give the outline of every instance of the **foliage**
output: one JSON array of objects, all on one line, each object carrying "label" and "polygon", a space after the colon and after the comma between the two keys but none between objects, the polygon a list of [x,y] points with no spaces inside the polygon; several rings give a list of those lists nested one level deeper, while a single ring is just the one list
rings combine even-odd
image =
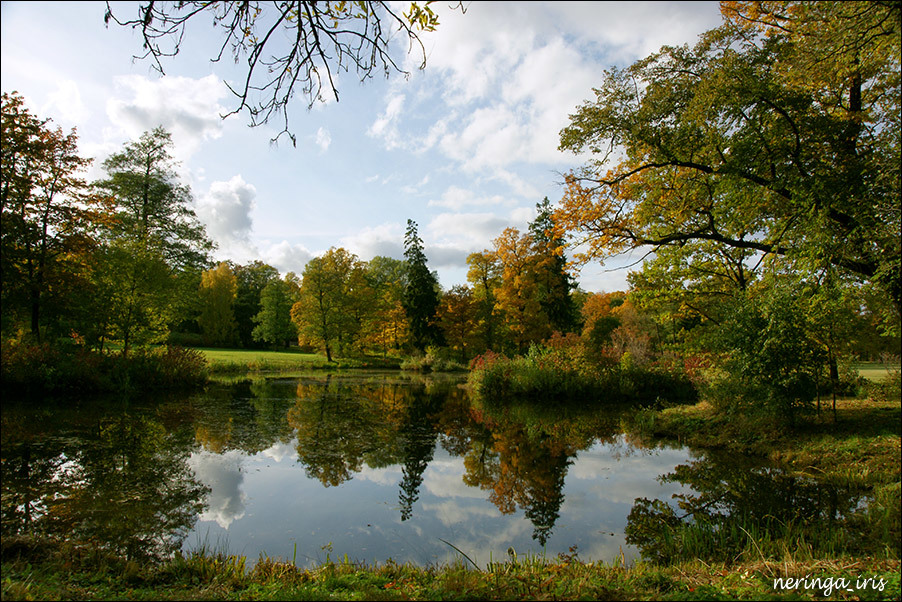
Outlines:
[{"label": "foliage", "polygon": [[429,345],[434,345],[443,343],[441,332],[436,323],[436,318],[439,305],[439,287],[437,276],[432,272],[428,268],[422,240],[418,236],[416,223],[408,219],[405,240],[406,279],[401,301],[407,317],[412,346],[421,353]]},{"label": "foliage", "polygon": [[4,390],[34,393],[83,393],[134,390],[190,389],[205,385],[207,377],[207,362],[199,351],[172,346],[157,348],[139,347],[129,354],[96,352],[83,347],[25,343],[5,339],[2,344],[2,381]]},{"label": "foliage", "polygon": [[400,365],[401,370],[427,373],[432,372],[459,372],[466,371],[467,366],[451,359],[450,354],[447,349],[443,348],[429,347],[423,355],[413,355],[404,360]]},{"label": "foliage", "polygon": [[668,47],[626,68],[609,70],[593,101],[583,104],[561,134],[561,149],[594,154],[584,168],[568,174],[566,194],[554,218],[559,231],[586,245],[582,258],[603,258],[647,246],[658,252],[647,264],[676,275],[677,291],[694,282],[714,293],[713,284],[700,285],[714,276],[743,290],[766,260],[775,263],[786,257],[814,272],[830,265],[862,285],[878,288],[893,305],[897,324],[900,298],[900,90],[900,10],[895,3],[727,3],[728,23],[703,35],[694,47]]},{"label": "foliage", "polygon": [[95,273],[102,303],[97,312],[107,318],[100,325],[109,325],[110,331],[101,333],[101,338],[110,335],[121,341],[126,353],[133,343],[142,344],[157,342],[165,338],[170,326],[183,312],[184,287],[180,285],[181,275],[206,268],[213,245],[193,211],[190,190],[179,182],[171,154],[172,136],[162,128],[157,128],[126,144],[123,150],[110,156],[103,164],[108,177],[94,184],[96,189],[114,198],[116,212],[113,224],[105,233],[107,244],[99,259],[100,268]]},{"label": "foliage", "polygon": [[258,315],[262,309],[261,298],[263,290],[268,283],[279,278],[279,273],[277,269],[261,261],[257,260],[248,264],[232,266],[237,280],[236,298],[233,304],[233,310],[237,324],[239,339],[242,347],[249,348],[254,346],[253,330],[255,326],[254,317]]},{"label": "foliage", "polygon": [[291,318],[297,327],[300,339],[317,343],[325,353],[328,361],[332,361],[334,351],[344,352],[350,349],[360,334],[368,308],[371,292],[367,284],[364,266],[355,255],[342,248],[332,248],[322,256],[310,260],[304,270],[298,300],[291,308]]},{"label": "foliage", "polygon": [[853,592],[833,591],[833,599],[899,599],[898,560],[861,559],[850,568],[848,562],[788,558],[781,562],[711,563],[688,562],[665,567],[640,562],[631,566],[581,561],[576,551],[553,558],[520,555],[491,563],[482,570],[456,563],[426,567],[390,562],[369,565],[330,560],[309,569],[301,569],[290,563],[271,558],[260,558],[251,571],[245,570],[246,559],[212,551],[179,555],[159,565],[130,562],[109,552],[93,550],[83,545],[38,538],[3,538],[3,599],[81,599],[85,598],[127,600],[205,600],[211,598],[241,600],[305,599],[326,600],[449,600],[590,599],[595,600],[778,599],[823,599],[822,592],[802,589],[788,592],[774,592],[774,577],[799,576],[845,578],[851,583],[864,576],[883,582],[882,591],[873,586]]},{"label": "foliage", "polygon": [[287,277],[286,280],[276,279],[270,281],[264,288],[261,294],[261,311],[253,318],[257,325],[254,329],[253,334],[255,340],[264,341],[272,345],[289,346],[292,340],[297,340],[297,328],[290,315],[291,309],[299,293],[299,287],[293,285]]},{"label": "foliage", "polygon": [[574,279],[567,270],[567,261],[564,251],[565,241],[555,230],[552,218],[553,212],[550,202],[546,196],[536,207],[537,213],[536,217],[529,225],[529,232],[533,239],[537,261],[535,268],[537,275],[539,301],[553,331],[564,333],[574,332],[578,324],[578,314],[571,292],[575,285]]},{"label": "foliage", "polygon": [[456,351],[460,362],[466,363],[473,349],[478,346],[477,331],[477,319],[478,305],[473,296],[472,290],[467,286],[456,285],[442,295],[438,311],[437,321],[443,332],[445,341],[452,350]]},{"label": "foliage", "polygon": [[800,412],[812,409],[816,391],[812,371],[815,366],[814,356],[817,351],[800,316],[806,315],[799,309],[800,297],[786,288],[779,287],[755,297],[737,297],[730,312],[715,334],[712,347],[725,355],[720,376],[714,379],[709,396],[716,405],[728,413],[761,411],[772,414],[793,423]]},{"label": "foliage", "polygon": [[552,405],[565,401],[580,401],[591,404],[597,403],[610,404],[623,403],[654,404],[662,401],[683,402],[697,400],[697,391],[687,376],[677,367],[664,365],[643,367],[637,366],[626,352],[617,365],[605,367],[592,361],[580,339],[572,334],[565,337],[554,337],[541,346],[535,344],[525,356],[510,359],[504,356],[490,353],[478,357],[472,362],[469,383],[478,397],[488,403],[505,403],[515,400],[531,400],[538,403]]},{"label": "foliage", "polygon": [[[341,72],[353,67],[363,81],[381,69],[387,77],[392,71],[408,75],[398,64],[393,48],[397,41],[394,36],[406,37],[411,49],[418,46],[422,56],[421,69],[425,66],[426,54],[418,33],[434,31],[439,20],[428,4],[411,2],[406,13],[400,13],[391,3],[379,1],[300,2],[268,6],[265,2],[238,3],[189,2],[153,2],[139,6],[136,19],[119,20],[108,2],[104,19],[107,24],[111,22],[140,31],[143,39],[144,58],[151,57],[155,68],[163,74],[162,58],[178,55],[190,20],[203,21],[202,15],[212,16],[213,27],[224,36],[213,61],[220,61],[229,48],[236,63],[243,59],[246,65],[241,83],[230,89],[238,100],[238,105],[229,115],[247,109],[252,127],[266,124],[274,115],[284,118],[284,130],[295,144],[295,136],[288,131],[288,104],[296,92],[302,92],[311,108],[316,101],[324,101],[323,94],[329,92],[338,100],[337,80]],[[286,46],[280,46],[278,39],[291,40]]]},{"label": "foliage", "polygon": [[236,337],[236,323],[233,312],[233,303],[236,295],[237,285],[237,280],[231,269],[227,263],[221,262],[215,268],[202,273],[199,293],[201,306],[198,322],[204,334],[208,344],[223,346],[233,343]]},{"label": "foliage", "polygon": [[27,324],[33,336],[40,341],[45,328],[51,326],[54,335],[68,334],[67,327],[83,330],[85,325],[74,319],[66,297],[79,295],[88,287],[86,259],[95,243],[94,230],[104,219],[103,199],[88,194],[86,183],[79,175],[91,162],[78,156],[76,131],[66,134],[59,128],[53,129],[49,122],[30,114],[20,94],[2,94],[2,162],[0,216],[0,276],[3,308],[2,325],[4,333],[14,330],[21,323]]},{"label": "foliage", "polygon": [[496,291],[500,285],[501,271],[492,251],[487,251],[473,253],[468,256],[466,262],[469,267],[467,275],[468,282],[472,285],[474,299],[477,304],[476,322],[476,329],[482,341],[482,348],[487,350],[496,351],[500,348],[501,341],[504,337],[502,319],[500,311],[496,309]]}]

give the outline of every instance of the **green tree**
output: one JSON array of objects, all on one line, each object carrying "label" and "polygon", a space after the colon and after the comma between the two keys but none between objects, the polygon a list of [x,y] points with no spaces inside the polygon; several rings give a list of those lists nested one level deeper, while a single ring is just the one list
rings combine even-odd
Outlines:
[{"label": "green tree", "polygon": [[254,346],[255,342],[253,331],[256,326],[254,319],[262,309],[261,299],[263,290],[271,281],[280,279],[278,269],[258,260],[245,265],[239,265],[232,267],[237,279],[236,299],[233,306],[239,338],[243,347],[248,348]]},{"label": "green tree", "polygon": [[199,294],[201,305],[201,309],[198,321],[208,344],[223,346],[234,344],[236,337],[236,323],[233,312],[233,304],[236,296],[237,280],[230,267],[226,262],[221,262],[214,268],[202,273]]},{"label": "green tree", "polygon": [[[116,204],[115,222],[106,234],[112,251],[105,257],[111,262],[97,274],[107,292],[106,300],[130,304],[109,306],[102,312],[115,317],[116,329],[126,354],[132,342],[147,343],[162,340],[171,323],[177,321],[186,310],[186,282],[197,282],[184,276],[201,271],[209,266],[208,255],[213,246],[191,207],[191,195],[188,188],[180,184],[170,152],[172,142],[170,134],[161,128],[142,134],[138,141],[127,143],[123,151],[112,155],[102,164],[109,177],[94,184],[97,189],[111,196]],[[137,340],[131,326],[144,323]]]},{"label": "green tree", "polygon": [[809,409],[816,393],[814,372],[817,368],[817,347],[811,337],[801,294],[793,281],[777,283],[733,298],[723,320],[712,336],[712,348],[722,355],[723,377],[714,379],[711,399],[729,414],[767,413],[793,425],[800,412]]},{"label": "green tree", "polygon": [[541,203],[537,204],[537,216],[529,225],[529,232],[533,239],[537,256],[536,266],[539,302],[553,329],[563,333],[575,331],[578,323],[578,312],[570,292],[577,286],[567,269],[567,261],[563,251],[565,242],[555,230],[552,218],[553,212],[549,199],[545,197]]},{"label": "green tree", "polygon": [[[788,258],[814,272],[830,264],[863,284],[879,287],[899,311],[900,281],[900,9],[895,3],[734,3],[740,7],[772,7],[780,10],[745,10],[753,25],[733,20],[703,35],[694,47],[667,47],[627,68],[609,70],[594,100],[581,106],[561,134],[561,149],[592,153],[596,158],[567,176],[567,191],[555,217],[558,227],[587,249],[582,258],[603,258],[644,247],[657,251],[676,247],[692,249],[671,258],[695,262],[718,252],[734,266],[761,258]],[[622,160],[609,164],[616,153]]]},{"label": "green tree", "polygon": [[406,285],[402,298],[402,304],[408,319],[413,347],[422,353],[428,345],[438,345],[442,343],[441,333],[436,323],[436,318],[440,300],[440,289],[437,277],[428,268],[422,240],[418,236],[416,223],[408,219],[405,237]]},{"label": "green tree", "polygon": [[297,328],[291,319],[291,309],[299,292],[297,288],[287,281],[279,279],[270,281],[264,288],[261,295],[261,309],[254,319],[257,324],[253,332],[254,340],[263,341],[271,345],[276,345],[288,347],[292,340],[297,340]]},{"label": "green tree", "polygon": [[135,19],[118,20],[108,2],[105,21],[141,31],[144,55],[136,58],[151,58],[156,69],[163,74],[162,58],[178,55],[190,20],[201,21],[212,16],[213,27],[224,37],[213,49],[218,62],[229,48],[236,63],[245,62],[244,77],[231,90],[238,99],[238,105],[230,114],[247,109],[252,127],[264,124],[273,116],[281,116],[285,122],[281,133],[287,133],[294,144],[295,138],[288,130],[288,107],[290,101],[299,90],[307,99],[310,107],[330,92],[338,101],[337,74],[353,67],[363,82],[380,70],[387,76],[393,72],[408,73],[398,65],[396,36],[408,39],[408,50],[419,47],[422,58],[420,68],[425,67],[426,53],[418,33],[433,31],[439,20],[427,3],[411,2],[405,14],[391,3],[380,1],[306,1],[272,4],[256,1],[243,3],[189,1],[185,2],[150,2],[138,6],[138,15]]}]

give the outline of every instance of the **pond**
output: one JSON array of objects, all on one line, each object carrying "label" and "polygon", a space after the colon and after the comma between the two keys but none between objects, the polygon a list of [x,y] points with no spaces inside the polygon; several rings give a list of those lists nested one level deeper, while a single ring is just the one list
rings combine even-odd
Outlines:
[{"label": "pond", "polygon": [[64,534],[138,558],[163,557],[179,549],[245,555],[250,566],[263,555],[309,566],[329,559],[426,565],[467,559],[479,565],[529,554],[549,557],[577,552],[582,560],[608,561],[655,555],[657,530],[672,529],[675,522],[758,512],[781,520],[805,512],[805,519],[837,520],[861,504],[854,492],[825,491],[820,485],[787,478],[777,469],[737,457],[719,458],[685,448],[645,444],[621,433],[621,409],[587,411],[576,408],[492,407],[471,403],[460,379],[411,377],[399,373],[327,374],[211,385],[204,393],[153,399],[81,399],[39,403],[5,400],[2,416],[2,533]]}]

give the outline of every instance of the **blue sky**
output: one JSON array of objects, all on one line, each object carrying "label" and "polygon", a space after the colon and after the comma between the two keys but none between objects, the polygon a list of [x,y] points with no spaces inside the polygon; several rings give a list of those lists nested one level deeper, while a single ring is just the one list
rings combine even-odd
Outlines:
[{"label": "blue sky", "polygon": [[[282,122],[250,129],[247,114],[220,119],[236,105],[223,83],[240,77],[232,61],[210,62],[219,43],[213,28],[193,27],[178,57],[164,61],[165,77],[151,71],[151,63],[131,58],[142,50],[138,33],[114,25],[104,27],[104,2],[2,2],[2,91],[22,93],[33,112],[66,129],[78,127],[81,155],[96,158],[89,179],[100,177],[99,164],[127,141],[161,124],[173,134],[183,182],[192,188],[198,214],[219,247],[216,258],[245,263],[259,258],[283,271],[301,273],[307,260],[333,246],[343,246],[366,261],[379,254],[402,258],[406,219],[416,220],[429,262],[446,288],[465,282],[467,254],[488,248],[507,226],[525,230],[544,196],[554,203],[562,196],[561,175],[582,162],[580,157],[558,151],[559,133],[579,104],[591,98],[606,68],[626,66],[663,46],[693,43],[699,34],[721,23],[717,2],[468,2],[466,14],[448,8],[455,2],[435,2],[441,26],[423,38],[428,56],[424,71],[412,64],[410,77],[377,75],[361,84],[353,71],[338,76],[339,102],[329,99],[309,110],[300,96],[290,110],[290,126],[297,139],[296,148],[285,138],[272,146]],[[588,291],[626,290],[626,271],[616,262],[583,266],[578,281]],[[117,16],[129,19],[137,14],[136,3],[112,3]]]}]

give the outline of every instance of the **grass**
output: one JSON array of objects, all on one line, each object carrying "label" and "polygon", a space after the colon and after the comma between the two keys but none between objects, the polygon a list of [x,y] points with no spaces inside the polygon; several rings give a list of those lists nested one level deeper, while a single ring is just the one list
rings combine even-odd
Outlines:
[{"label": "grass", "polygon": [[[328,562],[311,569],[300,569],[291,564],[264,558],[250,571],[244,571],[244,558],[220,555],[180,555],[160,565],[138,565],[83,546],[32,539],[4,538],[2,545],[3,570],[2,591],[3,600],[115,599],[130,600],[572,600],[735,600],[821,599],[824,592],[802,586],[785,591],[774,587],[774,579],[798,578],[819,579],[821,585],[844,577],[853,591],[835,589],[827,599],[870,600],[899,599],[899,560],[851,559],[797,561],[789,557],[774,561],[756,561],[740,564],[688,562],[666,567],[643,563],[632,565],[581,562],[574,552],[549,560],[539,557],[515,557],[477,570],[460,562],[442,566],[420,567],[391,563],[367,566],[349,562]],[[857,587],[866,578],[872,579],[867,586]]]},{"label": "grass", "polygon": [[893,371],[897,372],[901,369],[899,363],[891,364],[886,364],[882,362],[860,362],[855,365],[860,376],[874,382],[878,382],[883,380]]},{"label": "grass", "polygon": [[211,348],[199,348],[207,359],[211,374],[224,374],[273,372],[285,374],[313,370],[382,368],[398,368],[400,364],[398,358],[363,357],[357,358],[341,358],[330,363],[321,354],[305,353],[292,349],[279,351]]}]

